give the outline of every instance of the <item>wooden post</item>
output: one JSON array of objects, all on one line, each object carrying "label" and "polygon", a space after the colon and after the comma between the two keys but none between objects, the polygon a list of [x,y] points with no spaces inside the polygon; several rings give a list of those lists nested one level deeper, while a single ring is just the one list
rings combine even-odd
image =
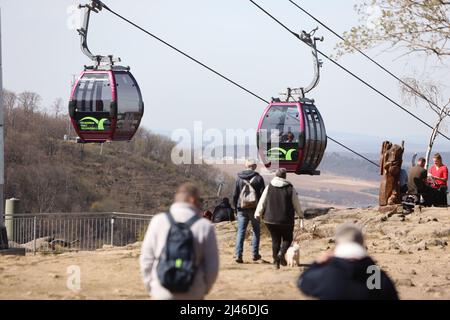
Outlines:
[{"label": "wooden post", "polygon": [[2,59],[2,47],[1,24],[1,9],[0,11],[0,225],[4,225],[3,215],[4,213],[4,113],[3,92],[3,86]]},{"label": "wooden post", "polygon": [[1,25],[1,9],[0,11],[0,250],[8,249],[8,241],[7,237],[6,228],[4,225],[4,170],[4,114],[3,95],[2,72],[2,48]]},{"label": "wooden post", "polygon": [[25,248],[8,248],[8,240],[7,233],[4,221],[4,158],[4,112],[3,95],[2,72],[2,45],[1,30],[1,9],[0,12],[0,255],[25,255]]},{"label": "wooden post", "polygon": [[7,232],[8,238],[9,240],[13,241],[14,239],[15,228],[14,226],[16,222],[14,216],[16,214],[20,212],[19,206],[20,204],[20,200],[18,199],[13,198],[11,199],[7,199],[5,202],[5,211],[6,219],[5,224]]}]

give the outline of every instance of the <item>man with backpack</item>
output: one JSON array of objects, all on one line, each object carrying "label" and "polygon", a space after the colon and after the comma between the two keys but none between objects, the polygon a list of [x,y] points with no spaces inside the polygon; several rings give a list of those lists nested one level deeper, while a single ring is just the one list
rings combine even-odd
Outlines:
[{"label": "man with backpack", "polygon": [[253,261],[257,261],[261,259],[261,255],[259,254],[260,232],[260,223],[254,216],[255,211],[265,187],[264,179],[256,172],[257,164],[255,160],[246,160],[246,170],[238,174],[233,197],[233,205],[237,212],[238,227],[236,245],[236,262],[242,264],[243,262],[243,250],[246,231],[249,223],[251,223],[253,232],[252,239],[252,247]]},{"label": "man with backpack", "polygon": [[175,202],[170,208],[169,212],[156,215],[151,221],[143,242],[140,259],[141,271],[144,284],[152,299],[159,300],[202,300],[210,291],[218,276],[219,264],[219,257],[215,230],[211,222],[201,217],[200,208],[200,198],[198,188],[191,184],[182,184],[175,195]]}]

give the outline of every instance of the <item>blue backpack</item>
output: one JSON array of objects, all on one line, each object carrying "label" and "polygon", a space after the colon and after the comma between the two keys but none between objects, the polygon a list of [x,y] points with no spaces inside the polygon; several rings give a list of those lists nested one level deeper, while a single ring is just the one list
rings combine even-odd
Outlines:
[{"label": "blue backpack", "polygon": [[196,262],[196,257],[194,245],[194,237],[191,228],[200,218],[197,214],[185,223],[176,222],[170,213],[165,213],[170,223],[170,227],[165,246],[162,251],[157,268],[157,274],[161,285],[173,293],[184,293],[188,291],[192,284],[197,269]]}]

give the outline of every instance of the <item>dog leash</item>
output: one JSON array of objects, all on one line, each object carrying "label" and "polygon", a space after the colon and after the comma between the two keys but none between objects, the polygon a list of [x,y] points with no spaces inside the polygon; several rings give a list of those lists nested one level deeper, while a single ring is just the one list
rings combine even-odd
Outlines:
[{"label": "dog leash", "polygon": [[293,236],[294,241],[297,241],[303,230],[304,225],[303,220],[304,219],[300,219],[299,222],[299,228],[294,234],[294,238]]}]

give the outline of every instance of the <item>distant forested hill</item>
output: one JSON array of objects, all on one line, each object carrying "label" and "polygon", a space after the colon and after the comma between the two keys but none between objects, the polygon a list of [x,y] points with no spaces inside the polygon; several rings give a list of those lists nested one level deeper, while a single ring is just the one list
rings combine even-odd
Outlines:
[{"label": "distant forested hill", "polygon": [[[141,129],[131,142],[104,144],[102,152],[99,144],[82,145],[62,139],[68,133],[70,126],[67,115],[61,114],[61,110],[66,110],[58,100],[45,113],[40,105],[40,96],[30,92],[16,94],[5,90],[5,167],[6,177],[5,198],[20,198],[23,212],[118,211],[124,212],[153,213],[167,209],[172,200],[174,192],[178,185],[184,182],[194,182],[200,187],[205,198],[214,197],[218,186],[218,178],[222,174],[212,167],[204,165],[198,166],[175,166],[169,157],[175,144],[168,139]],[[233,185],[228,182],[228,189]]]}]

